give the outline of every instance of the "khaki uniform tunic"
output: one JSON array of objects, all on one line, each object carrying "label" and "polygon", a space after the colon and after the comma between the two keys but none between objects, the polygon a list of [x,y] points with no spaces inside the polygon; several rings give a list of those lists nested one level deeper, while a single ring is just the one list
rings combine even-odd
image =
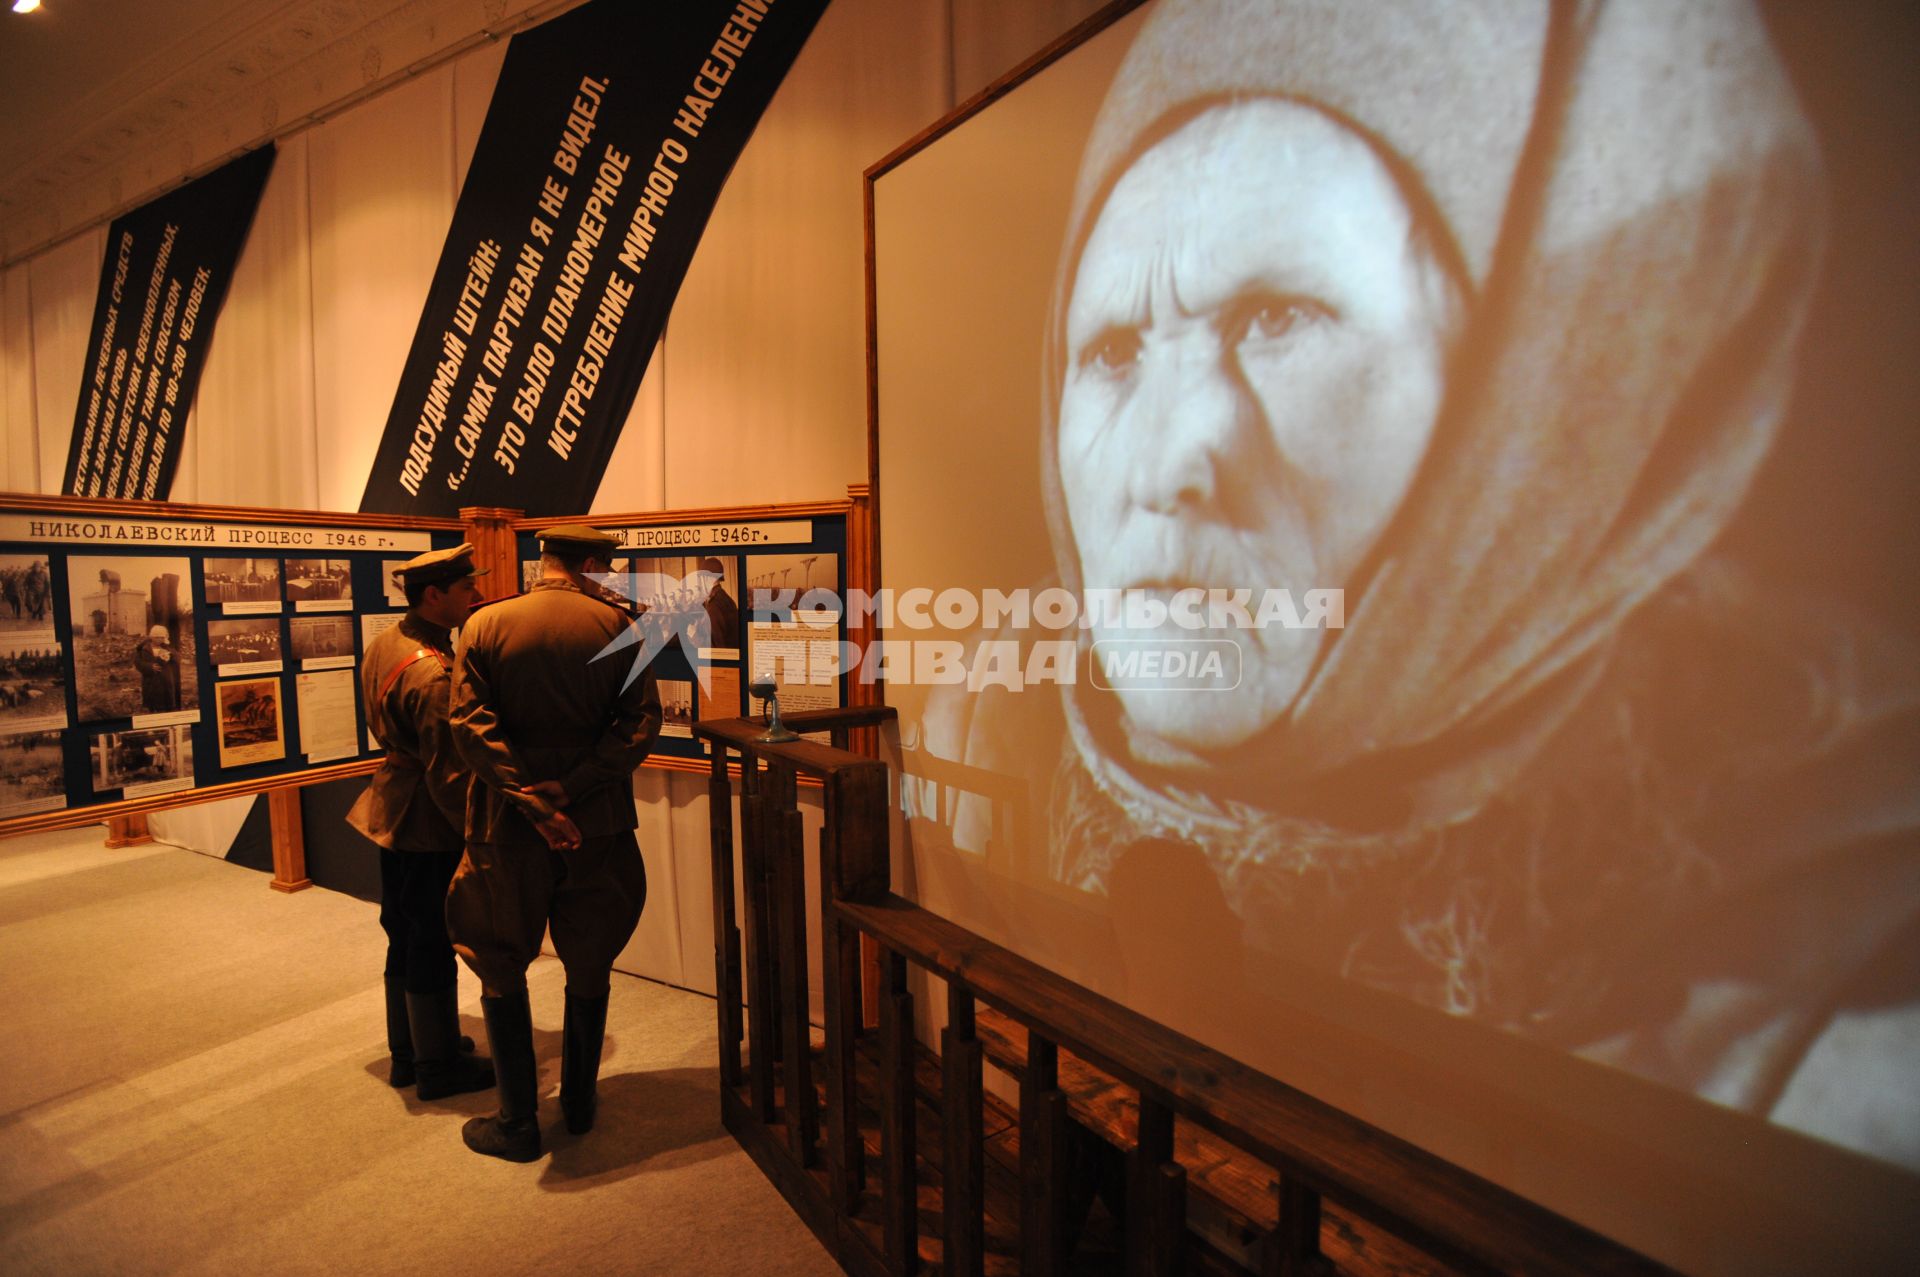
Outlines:
[{"label": "khaki uniform tunic", "polygon": [[399,623],[374,639],[361,664],[361,683],[368,725],[388,756],[348,815],[348,822],[383,849],[401,851],[459,852],[462,845],[470,775],[454,744],[449,722],[450,669],[453,658],[450,632],[409,612]]},{"label": "khaki uniform tunic", "polygon": [[[605,651],[631,624],[624,610],[584,594],[568,580],[542,580],[524,595],[482,608],[468,621],[456,663],[451,710],[455,742],[476,776],[466,811],[467,852],[448,895],[448,923],[454,946],[494,997],[524,985],[525,973],[549,927],[571,991],[587,997],[605,993],[612,961],[630,938],[645,901],[645,872],[632,832],[637,824],[631,777],[656,740],[664,716],[651,668],[626,682],[637,646]],[[563,810],[580,830],[583,845],[576,851],[553,853],[532,822],[554,810],[543,798],[515,792],[532,782],[560,780],[570,800]]]}]

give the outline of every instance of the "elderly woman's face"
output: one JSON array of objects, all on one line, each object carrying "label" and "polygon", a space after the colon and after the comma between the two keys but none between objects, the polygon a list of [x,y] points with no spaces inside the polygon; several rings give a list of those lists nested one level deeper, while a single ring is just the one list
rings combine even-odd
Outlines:
[{"label": "elderly woman's face", "polygon": [[[1066,316],[1067,359],[1057,441],[1059,470],[1085,588],[1146,590],[1167,599],[1186,588],[1290,591],[1298,603],[1307,589],[1346,588],[1406,494],[1434,431],[1457,296],[1445,275],[1414,240],[1409,213],[1386,167],[1361,139],[1307,107],[1266,99],[1223,106],[1197,118],[1141,156],[1115,186],[1086,244]],[[1119,693],[1134,725],[1186,751],[1230,748],[1278,720],[1302,688],[1326,632],[1275,626],[1239,633],[1243,671],[1240,687],[1229,695],[1145,690]],[[1207,638],[1168,626],[1156,636],[1115,630],[1094,637]]]}]

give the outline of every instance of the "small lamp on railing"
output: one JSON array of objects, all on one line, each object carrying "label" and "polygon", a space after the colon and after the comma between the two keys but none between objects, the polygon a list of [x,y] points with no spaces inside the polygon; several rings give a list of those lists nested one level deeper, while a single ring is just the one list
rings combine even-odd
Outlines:
[{"label": "small lamp on railing", "polygon": [[768,730],[755,739],[761,743],[788,743],[801,738],[782,723],[775,681],[771,673],[754,675],[749,684],[749,693],[763,702],[763,715],[770,711]]}]

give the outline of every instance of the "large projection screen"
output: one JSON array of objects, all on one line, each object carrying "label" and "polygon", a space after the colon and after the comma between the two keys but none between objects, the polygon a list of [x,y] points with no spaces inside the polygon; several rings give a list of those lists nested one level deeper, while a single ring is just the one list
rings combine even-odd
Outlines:
[{"label": "large projection screen", "polygon": [[1920,537],[1920,325],[1914,20],[1904,6],[1675,0],[1581,4],[1496,0],[1164,0],[1132,10],[870,174],[885,699],[900,712],[897,890],[1142,1012],[1688,1273],[1911,1272],[1920,1243]]}]

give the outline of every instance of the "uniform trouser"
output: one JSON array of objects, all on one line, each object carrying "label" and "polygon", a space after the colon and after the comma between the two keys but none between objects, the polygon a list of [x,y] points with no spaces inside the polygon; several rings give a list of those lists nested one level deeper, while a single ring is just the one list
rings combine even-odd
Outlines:
[{"label": "uniform trouser", "polygon": [[633,831],[584,840],[579,849],[564,853],[522,843],[469,844],[447,895],[446,914],[454,949],[481,980],[485,996],[503,996],[526,988],[526,971],[539,952],[543,936],[550,928],[555,951],[565,967],[567,992],[592,999],[609,993],[611,964],[633,934],[646,900],[646,873]]},{"label": "uniform trouser", "polygon": [[462,857],[456,851],[398,851],[380,850],[381,894],[380,922],[389,939],[384,975],[402,982],[407,993],[436,993],[456,986],[457,970],[446,924],[447,888]]}]

